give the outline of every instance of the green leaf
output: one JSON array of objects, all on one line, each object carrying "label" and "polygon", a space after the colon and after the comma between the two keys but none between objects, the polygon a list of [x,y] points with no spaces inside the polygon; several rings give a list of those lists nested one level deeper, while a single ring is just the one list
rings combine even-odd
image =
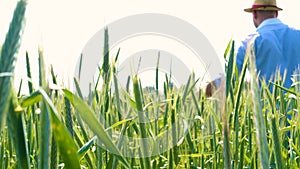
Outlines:
[{"label": "green leaf", "polygon": [[107,131],[111,129],[116,128],[116,127],[126,123],[126,122],[131,121],[135,118],[131,118],[129,119],[125,119],[117,122],[104,130]]},{"label": "green leaf", "polygon": [[75,78],[74,77],[74,81],[77,93],[79,96],[79,97],[83,99],[83,97],[80,87],[78,80]]},{"label": "green leaf", "polygon": [[224,59],[226,59],[226,55],[227,57],[229,50],[230,52],[230,47],[232,43],[232,38],[227,45],[227,46],[224,53]]},{"label": "green leaf", "polygon": [[78,153],[80,159],[82,159],[87,152],[93,145],[97,139],[96,135],[95,137],[94,137],[86,143],[79,149],[77,153]]},{"label": "green leaf", "polygon": [[[231,49],[230,51],[230,55],[227,68],[226,77],[226,97],[228,97],[230,93],[231,99],[233,99],[233,91],[231,83],[233,75],[234,61],[234,43],[236,42],[232,41]],[[233,103],[233,100],[232,101]]]},{"label": "green leaf", "polygon": [[96,117],[94,113],[88,105],[82,100],[77,96],[73,94],[68,90],[67,89],[63,89],[63,92],[65,95],[73,105],[78,111],[82,118],[93,132],[97,135],[99,140],[105,145],[107,149],[116,155],[125,167],[130,168],[131,168],[127,161],[124,157],[121,156],[121,154],[105,131],[104,127],[100,124]]},{"label": "green leaf", "polygon": [[[27,2],[23,0],[22,0],[18,2],[13,15],[13,18],[10,24],[9,30],[6,36],[5,41],[2,47],[0,57],[0,74],[3,73],[12,73],[14,72],[15,64],[14,64],[17,58],[17,53],[19,49],[20,45],[20,41],[24,24],[24,19],[26,8]],[[0,133],[2,130],[6,122],[9,105],[10,93],[10,89],[12,81],[12,77],[10,76],[2,76],[4,77],[0,77],[0,112]]]},{"label": "green leaf", "polygon": [[250,42],[248,45],[246,55],[250,56],[249,57],[249,64],[251,76],[251,86],[253,105],[253,113],[256,130],[257,130],[256,135],[257,142],[260,161],[260,167],[264,169],[266,169],[270,168],[269,157],[269,151],[265,124],[264,121],[261,102],[260,89],[257,79],[256,64],[256,58],[254,48],[254,44],[255,36]]},{"label": "green leaf", "polygon": [[24,108],[32,105],[36,103],[41,101],[42,100],[42,96],[39,90],[33,93],[29,96],[24,98],[23,99],[20,104],[22,108]]},{"label": "green leaf", "polygon": [[10,92],[14,94],[13,95],[10,102],[8,103],[9,107],[9,111],[7,121],[8,129],[8,133],[14,144],[15,149],[18,161],[18,164],[19,168],[25,169],[30,168],[29,155],[28,151],[28,147],[26,139],[25,124],[24,118],[24,114],[21,110],[21,112],[17,112],[16,110],[17,104],[17,100],[15,92],[12,88]]},{"label": "green leaf", "polygon": [[[42,100],[40,99],[43,98],[42,102],[44,107],[45,107],[45,111],[42,111],[42,113],[49,113],[51,118],[51,128],[54,134],[54,136],[58,146],[60,154],[62,158],[66,168],[74,169],[78,168],[79,169],[80,168],[79,157],[77,154],[77,149],[78,149],[75,143],[67,129],[61,122],[59,119],[57,111],[53,104],[51,100],[42,88],[38,90],[31,95],[23,100],[21,103],[22,107],[25,107],[30,106]],[[44,127],[46,130],[42,130],[41,133],[42,137],[41,140],[41,145],[44,146],[44,147],[41,154],[45,154],[41,158],[42,162],[41,167],[42,168],[49,166],[49,162],[47,162],[49,159],[50,154],[49,151],[49,147],[50,143],[49,141],[51,137],[49,136],[51,135],[47,130],[49,130],[46,122],[43,123],[43,119],[42,119],[41,123],[45,125]],[[47,118],[44,120],[47,121]]]},{"label": "green leaf", "polygon": [[69,169],[80,169],[79,157],[78,157],[77,153],[77,149],[78,149],[75,143],[67,129],[61,122],[58,117],[57,112],[52,102],[46,93],[42,90],[40,90],[41,95],[42,94],[44,102],[47,103],[47,108],[49,112],[51,115],[51,126],[54,133],[54,137],[58,145],[60,154],[65,164],[65,167]]},{"label": "green leaf", "polygon": [[143,100],[142,93],[139,81],[137,75],[134,75],[133,80],[133,88],[135,99],[137,109],[138,113],[138,117],[140,122],[139,125],[141,131],[142,147],[142,152],[144,157],[145,167],[147,169],[151,168],[151,165],[150,158],[147,156],[151,153],[149,152],[148,151],[148,140],[143,138],[147,138],[147,131],[145,123],[145,116],[143,110]]},{"label": "green leaf", "polygon": [[50,116],[49,111],[45,102],[46,101],[42,101],[41,108],[40,128],[39,131],[40,129],[41,136],[39,140],[40,147],[39,160],[40,160],[39,167],[41,169],[46,168],[50,168],[50,154],[51,136],[52,132],[51,131],[51,127]]}]

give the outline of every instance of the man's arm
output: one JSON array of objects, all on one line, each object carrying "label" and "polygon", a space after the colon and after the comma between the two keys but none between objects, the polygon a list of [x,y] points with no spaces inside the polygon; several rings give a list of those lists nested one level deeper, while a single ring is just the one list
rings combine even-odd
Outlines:
[{"label": "man's arm", "polygon": [[[246,51],[247,47],[247,38],[246,40],[242,42],[242,44],[239,48],[237,52],[236,61],[236,65],[238,69],[239,74],[240,73],[242,69],[244,61]],[[206,97],[211,97],[220,86],[221,82],[221,77],[215,79],[209,83],[208,84],[206,87],[205,92],[206,90]]]}]

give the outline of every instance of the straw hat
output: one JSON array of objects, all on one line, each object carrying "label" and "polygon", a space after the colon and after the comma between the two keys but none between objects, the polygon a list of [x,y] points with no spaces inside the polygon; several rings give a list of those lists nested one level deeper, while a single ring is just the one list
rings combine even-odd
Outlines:
[{"label": "straw hat", "polygon": [[252,12],[253,10],[257,10],[272,11],[278,11],[282,10],[282,9],[276,6],[276,0],[254,0],[254,3],[251,8],[244,9],[245,12]]}]

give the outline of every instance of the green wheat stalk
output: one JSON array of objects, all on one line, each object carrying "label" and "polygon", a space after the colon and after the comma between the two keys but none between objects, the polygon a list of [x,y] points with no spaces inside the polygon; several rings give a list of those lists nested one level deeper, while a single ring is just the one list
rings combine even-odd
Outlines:
[{"label": "green wheat stalk", "polygon": [[145,165],[146,169],[150,169],[151,167],[150,159],[148,156],[150,153],[146,150],[148,150],[148,142],[146,141],[147,139],[147,131],[145,121],[144,113],[143,109],[143,105],[141,93],[140,86],[137,75],[136,74],[133,78],[133,87],[136,104],[138,112],[138,117],[140,122],[140,126],[142,142],[142,152],[145,157]]},{"label": "green wheat stalk", "polygon": [[260,162],[260,167],[264,169],[269,169],[269,153],[266,135],[266,131],[264,121],[264,119],[262,115],[262,110],[259,87],[257,82],[258,78],[256,72],[256,65],[254,49],[254,43],[255,37],[249,42],[247,50],[246,55],[249,55],[249,64],[251,76],[251,89],[253,104],[254,119],[255,123],[256,131],[256,139],[257,139]]},{"label": "green wheat stalk", "polygon": [[[17,59],[17,53],[19,49],[20,45],[21,38],[23,31],[22,32],[24,25],[24,18],[26,9],[27,1],[23,0],[22,0],[18,2],[13,15],[13,18],[10,24],[9,30],[6,36],[6,38],[1,50],[0,61],[0,73],[13,73],[14,71],[15,66],[15,62]],[[0,77],[0,132],[1,132],[5,124],[8,112],[8,103],[10,99],[10,88],[12,83],[11,81],[12,77],[10,76],[9,76]]]}]

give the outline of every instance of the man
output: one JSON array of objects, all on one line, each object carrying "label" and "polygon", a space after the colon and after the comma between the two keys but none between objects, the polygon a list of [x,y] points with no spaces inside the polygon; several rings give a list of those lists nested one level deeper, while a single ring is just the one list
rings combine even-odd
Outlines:
[{"label": "man", "polygon": [[[276,6],[276,0],[255,0],[253,6],[244,10],[246,12],[251,12],[253,16],[253,21],[254,25],[257,29],[255,33],[250,35],[242,43],[238,50],[236,60],[236,64],[239,72],[241,72],[243,65],[248,43],[250,39],[255,38],[254,43],[254,50],[256,58],[256,62],[257,72],[260,78],[261,79],[265,78],[266,82],[273,80],[274,77],[277,70],[279,71],[281,76],[283,76],[286,70],[286,78],[284,83],[284,87],[289,88],[292,84],[291,78],[295,70],[299,67],[300,63],[300,31],[292,28],[284,24],[278,19],[278,11],[283,10]],[[209,84],[206,89],[206,95],[211,97],[213,86],[212,88],[212,84]],[[214,80],[214,84],[217,88],[220,83],[220,79]]]},{"label": "man", "polygon": [[279,71],[281,76],[283,76],[286,70],[286,78],[283,86],[287,88],[291,87],[292,82],[291,78],[294,72],[300,64],[300,31],[292,28],[284,24],[277,18],[278,14],[282,9],[276,6],[276,0],[255,0],[254,5],[250,8],[245,9],[246,12],[252,12],[254,25],[257,29],[255,33],[251,35],[244,41],[238,50],[236,62],[239,72],[241,72],[244,60],[248,40],[255,36],[254,45],[254,49],[256,58],[256,62],[257,72],[260,78],[265,78],[268,83],[269,80],[273,80],[275,74],[277,70]]}]

